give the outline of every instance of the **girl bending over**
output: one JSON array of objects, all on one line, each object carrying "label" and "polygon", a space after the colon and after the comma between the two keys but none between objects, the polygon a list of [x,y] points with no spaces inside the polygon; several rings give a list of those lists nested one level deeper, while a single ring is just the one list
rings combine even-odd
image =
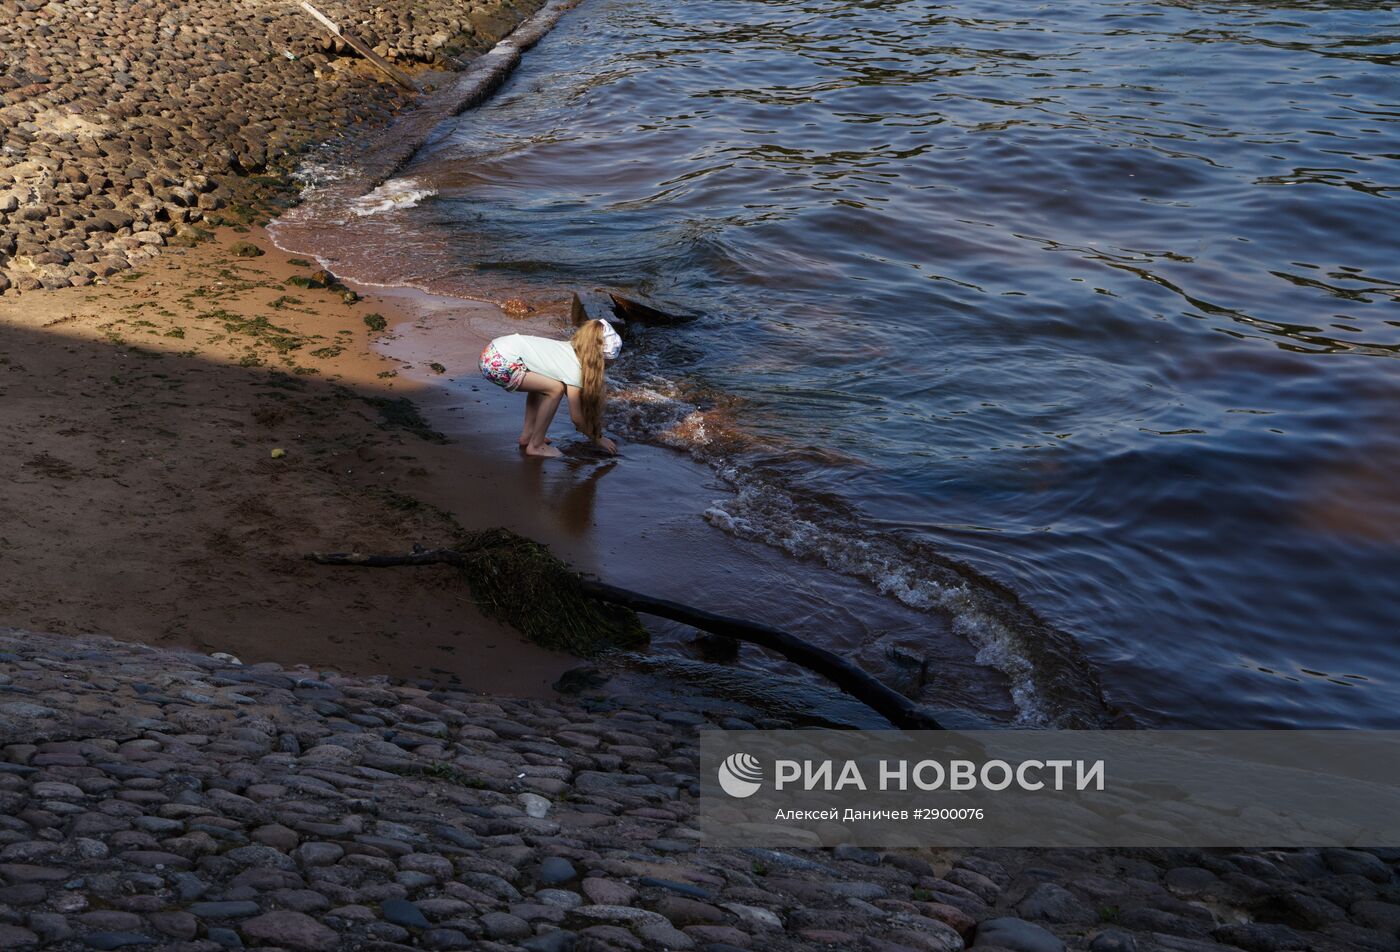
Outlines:
[{"label": "girl bending over", "polygon": [[483,349],[479,369],[487,380],[507,390],[527,393],[524,423],[518,444],[528,456],[557,457],[563,455],[548,441],[547,432],[561,401],[567,397],[571,419],[578,430],[611,455],[618,453],[614,442],[601,434],[606,396],[605,362],[618,357],[622,340],[605,320],[592,320],[580,325],[570,342],[517,334],[495,338]]}]

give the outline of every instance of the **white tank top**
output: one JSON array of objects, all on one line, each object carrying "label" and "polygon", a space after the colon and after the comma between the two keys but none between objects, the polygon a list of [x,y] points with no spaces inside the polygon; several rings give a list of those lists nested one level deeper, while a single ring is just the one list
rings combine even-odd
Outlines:
[{"label": "white tank top", "polygon": [[581,368],[571,342],[518,334],[502,336],[492,341],[498,352],[509,362],[520,360],[529,371],[558,380],[575,387],[581,387]]}]

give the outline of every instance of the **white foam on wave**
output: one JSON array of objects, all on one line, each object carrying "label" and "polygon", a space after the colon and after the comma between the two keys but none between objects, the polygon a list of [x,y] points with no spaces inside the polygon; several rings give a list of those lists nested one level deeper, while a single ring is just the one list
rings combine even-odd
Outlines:
[{"label": "white foam on wave", "polygon": [[437,190],[424,185],[413,178],[390,179],[367,194],[355,200],[351,205],[351,210],[355,215],[363,217],[403,208],[413,207],[425,199],[437,194]]},{"label": "white foam on wave", "polygon": [[346,179],[352,174],[352,170],[344,165],[331,161],[321,161],[313,158],[305,161],[291,174],[291,178],[304,190],[321,188]]},{"label": "white foam on wave", "polygon": [[953,579],[920,569],[916,560],[891,541],[839,516],[824,517],[821,525],[804,515],[794,500],[775,486],[750,481],[737,466],[724,466],[720,473],[738,489],[734,497],[715,501],[704,515],[708,523],[730,534],[776,547],[799,559],[815,559],[834,571],[870,582],[885,595],[917,610],[937,612],[950,618],[953,629],[974,647],[978,663],[997,669],[1007,676],[1018,714],[1016,723],[1030,727],[1048,726],[1053,720],[1037,685],[1035,665],[1026,654],[1018,634],[987,604],[987,595],[966,579]]},{"label": "white foam on wave", "polygon": [[609,372],[614,381],[615,390],[610,401],[610,423],[623,434],[681,450],[695,452],[709,445],[711,440],[704,412],[678,394],[672,381],[634,363],[627,371],[618,368]]}]

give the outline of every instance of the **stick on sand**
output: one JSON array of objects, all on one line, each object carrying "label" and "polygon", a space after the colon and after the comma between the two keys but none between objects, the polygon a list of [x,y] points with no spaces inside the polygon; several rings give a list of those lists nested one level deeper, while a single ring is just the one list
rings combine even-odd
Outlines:
[{"label": "stick on sand", "polygon": [[[898,728],[910,730],[942,730],[935,718],[917,704],[852,663],[832,652],[779,629],[717,614],[589,579],[578,579],[582,593],[603,602],[680,622],[710,633],[760,646],[828,679],[846,693],[870,707]],[[453,549],[418,550],[408,555],[379,555],[356,553],[312,553],[306,558],[320,564],[371,567],[417,566],[439,564],[464,565],[464,554]]]}]

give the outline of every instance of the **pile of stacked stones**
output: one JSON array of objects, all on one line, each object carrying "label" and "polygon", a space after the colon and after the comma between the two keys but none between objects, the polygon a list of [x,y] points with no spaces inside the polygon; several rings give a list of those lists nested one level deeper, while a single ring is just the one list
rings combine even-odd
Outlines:
[{"label": "pile of stacked stones", "polygon": [[[125,644],[0,630],[0,949],[147,949],[199,952],[248,947],[313,952],[428,949],[528,950],[532,952],[667,949],[720,951],[834,948],[886,952],[1036,952],[1386,950],[1400,949],[1399,856],[1382,851],[899,851],[723,849],[709,846],[695,827],[697,734],[708,715],[610,699],[516,700]],[[721,726],[747,727],[730,713]]]},{"label": "pile of stacked stones", "polygon": [[[131,266],[241,195],[248,176],[267,171],[288,172],[296,153],[357,123],[381,121],[408,102],[406,94],[355,59],[290,0],[0,0],[0,292],[88,284]],[[538,0],[419,1],[379,6],[360,0],[328,0],[317,6],[393,60],[429,62],[446,69],[495,42],[540,5]]]}]

